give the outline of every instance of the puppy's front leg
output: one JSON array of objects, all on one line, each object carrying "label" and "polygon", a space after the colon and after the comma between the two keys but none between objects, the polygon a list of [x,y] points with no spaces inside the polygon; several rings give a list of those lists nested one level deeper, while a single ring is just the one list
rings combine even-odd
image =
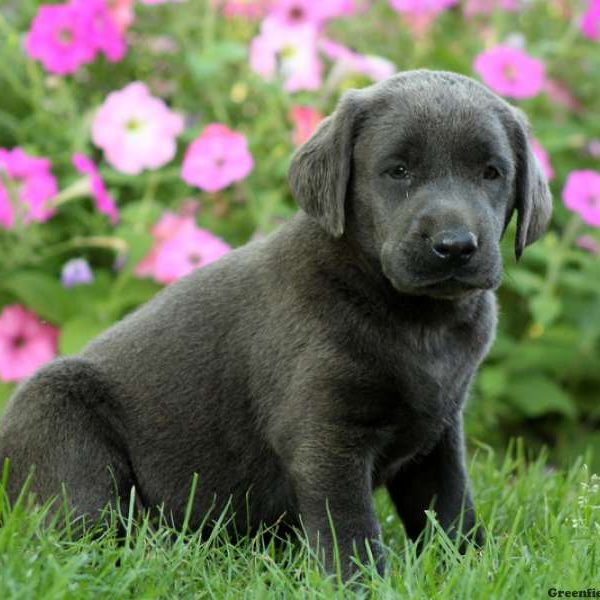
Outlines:
[{"label": "puppy's front leg", "polygon": [[342,576],[346,580],[357,568],[350,557],[356,556],[363,562],[368,562],[367,543],[376,562],[379,572],[383,572],[383,555],[380,548],[380,528],[376,518],[373,504],[370,461],[362,460],[349,452],[345,452],[331,443],[331,439],[324,440],[312,439],[309,443],[305,441],[295,453],[292,471],[299,507],[300,516],[312,547],[318,550],[320,557],[324,559],[325,568],[330,572],[335,572],[336,550],[339,557]]},{"label": "puppy's front leg", "polygon": [[[429,453],[402,467],[386,484],[391,497],[402,520],[409,538],[415,541],[426,526],[426,509],[434,508],[438,522],[451,538],[459,534],[467,535],[476,545],[483,545],[483,533],[480,528],[475,528],[475,512],[469,488],[469,484],[464,461],[464,438],[462,424],[462,414],[459,413],[443,433],[435,446]],[[464,552],[465,546],[461,543],[460,549]]]}]

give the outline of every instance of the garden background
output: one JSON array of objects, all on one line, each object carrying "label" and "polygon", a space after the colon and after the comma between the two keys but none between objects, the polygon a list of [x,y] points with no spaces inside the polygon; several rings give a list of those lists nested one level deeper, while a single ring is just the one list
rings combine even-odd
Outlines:
[{"label": "garden background", "polygon": [[[384,494],[376,496],[391,567],[385,580],[367,568],[363,593],[379,597],[545,597],[550,586],[575,590],[599,583],[600,481],[597,476],[600,455],[600,0],[73,0],[43,4],[35,0],[0,0],[0,411],[17,383],[55,356],[75,353],[89,340],[175,280],[249,240],[268,234],[296,212],[285,178],[290,156],[347,88],[364,86],[399,71],[417,68],[447,69],[475,77],[521,108],[530,118],[536,153],[554,191],[554,214],[549,232],[516,262],[513,255],[514,224],[504,242],[505,276],[499,295],[501,311],[498,338],[476,381],[466,415],[475,498],[488,540],[481,556],[470,550],[464,558],[440,532],[421,555],[404,542],[392,507]],[[46,508],[9,507],[0,493],[0,596],[9,598],[172,597],[349,597],[321,574],[304,547],[278,549],[257,537],[234,546],[216,533],[208,540],[126,519],[126,543],[116,544],[116,529],[80,540],[61,527],[42,528]],[[510,438],[524,439],[504,453]]]},{"label": "garden background", "polygon": [[418,0],[313,2],[308,0],[214,2],[191,0],[186,2],[77,0],[50,5],[28,0],[4,0],[0,9],[0,356],[0,403],[8,397],[16,383],[57,354],[70,354],[175,279],[255,237],[266,235],[296,211],[285,179],[291,153],[332,109],[343,90],[366,85],[399,71],[421,67],[456,71],[479,79],[526,111],[531,121],[537,152],[551,181],[555,202],[551,231],[516,263],[511,251],[512,229],[505,244],[506,275],[499,294],[501,311],[498,339],[476,382],[467,413],[469,438],[500,447],[512,436],[525,436],[530,446],[550,445],[556,461],[564,463],[590,444],[600,448],[600,184],[600,2],[568,0]]}]

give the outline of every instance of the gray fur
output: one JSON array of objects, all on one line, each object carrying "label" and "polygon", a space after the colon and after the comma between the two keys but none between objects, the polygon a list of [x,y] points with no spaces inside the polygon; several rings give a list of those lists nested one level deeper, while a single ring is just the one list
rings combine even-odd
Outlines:
[{"label": "gray fur", "polygon": [[[550,193],[528,146],[523,115],[473,80],[451,73],[418,71],[404,73],[368,88],[346,94],[335,112],[294,156],[290,169],[290,185],[303,210],[268,238],[248,244],[161,291],[156,297],[94,340],[77,357],[59,358],[18,387],[0,426],[0,456],[11,459],[10,497],[15,498],[32,464],[37,465],[32,487],[42,500],[60,493],[63,482],[77,515],[96,517],[104,506],[128,498],[132,485],[148,510],[161,505],[176,524],[181,525],[194,472],[200,476],[191,525],[208,524],[231,501],[236,529],[242,532],[281,520],[290,527],[302,524],[313,544],[319,543],[329,567],[333,550],[328,511],[336,528],[344,576],[350,574],[353,545],[361,558],[366,557],[365,540],[380,561],[379,528],[372,502],[373,487],[386,485],[411,538],[417,538],[425,526],[425,510],[433,504],[442,526],[453,536],[461,519],[463,531],[481,542],[465,472],[462,409],[470,384],[493,339],[496,320],[495,290],[501,279],[499,241],[514,210],[518,212],[517,254],[542,233],[551,211]],[[432,250],[435,240],[467,231],[478,243],[473,255],[442,256]]]}]

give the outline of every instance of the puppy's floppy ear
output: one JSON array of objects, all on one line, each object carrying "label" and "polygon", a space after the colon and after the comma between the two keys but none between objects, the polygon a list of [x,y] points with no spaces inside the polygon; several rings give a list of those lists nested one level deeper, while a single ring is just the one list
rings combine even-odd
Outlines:
[{"label": "puppy's floppy ear", "polygon": [[552,212],[552,199],[546,178],[531,148],[529,141],[529,124],[523,112],[518,109],[513,108],[515,121],[513,127],[513,141],[517,162],[515,201],[514,207],[517,212],[517,232],[515,242],[515,254],[518,261],[525,247],[536,241],[544,232],[550,220]]},{"label": "puppy's floppy ear", "polygon": [[290,188],[299,206],[309,215],[315,218],[328,233],[337,238],[343,234],[345,225],[345,202],[347,186],[350,178],[353,141],[356,117],[359,110],[360,92],[352,90],[344,95],[334,113],[323,121],[311,138],[298,149],[292,158],[288,176]]}]

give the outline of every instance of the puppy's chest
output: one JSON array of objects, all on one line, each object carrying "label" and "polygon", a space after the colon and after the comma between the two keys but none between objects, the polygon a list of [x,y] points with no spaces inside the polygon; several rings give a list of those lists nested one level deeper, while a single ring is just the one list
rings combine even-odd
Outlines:
[{"label": "puppy's chest", "polygon": [[463,331],[445,328],[434,331],[406,330],[390,330],[377,342],[362,340],[362,351],[355,354],[356,375],[353,392],[345,404],[348,420],[385,432],[405,443],[407,452],[427,438],[437,435],[460,409],[469,381],[478,363],[477,340]]}]

